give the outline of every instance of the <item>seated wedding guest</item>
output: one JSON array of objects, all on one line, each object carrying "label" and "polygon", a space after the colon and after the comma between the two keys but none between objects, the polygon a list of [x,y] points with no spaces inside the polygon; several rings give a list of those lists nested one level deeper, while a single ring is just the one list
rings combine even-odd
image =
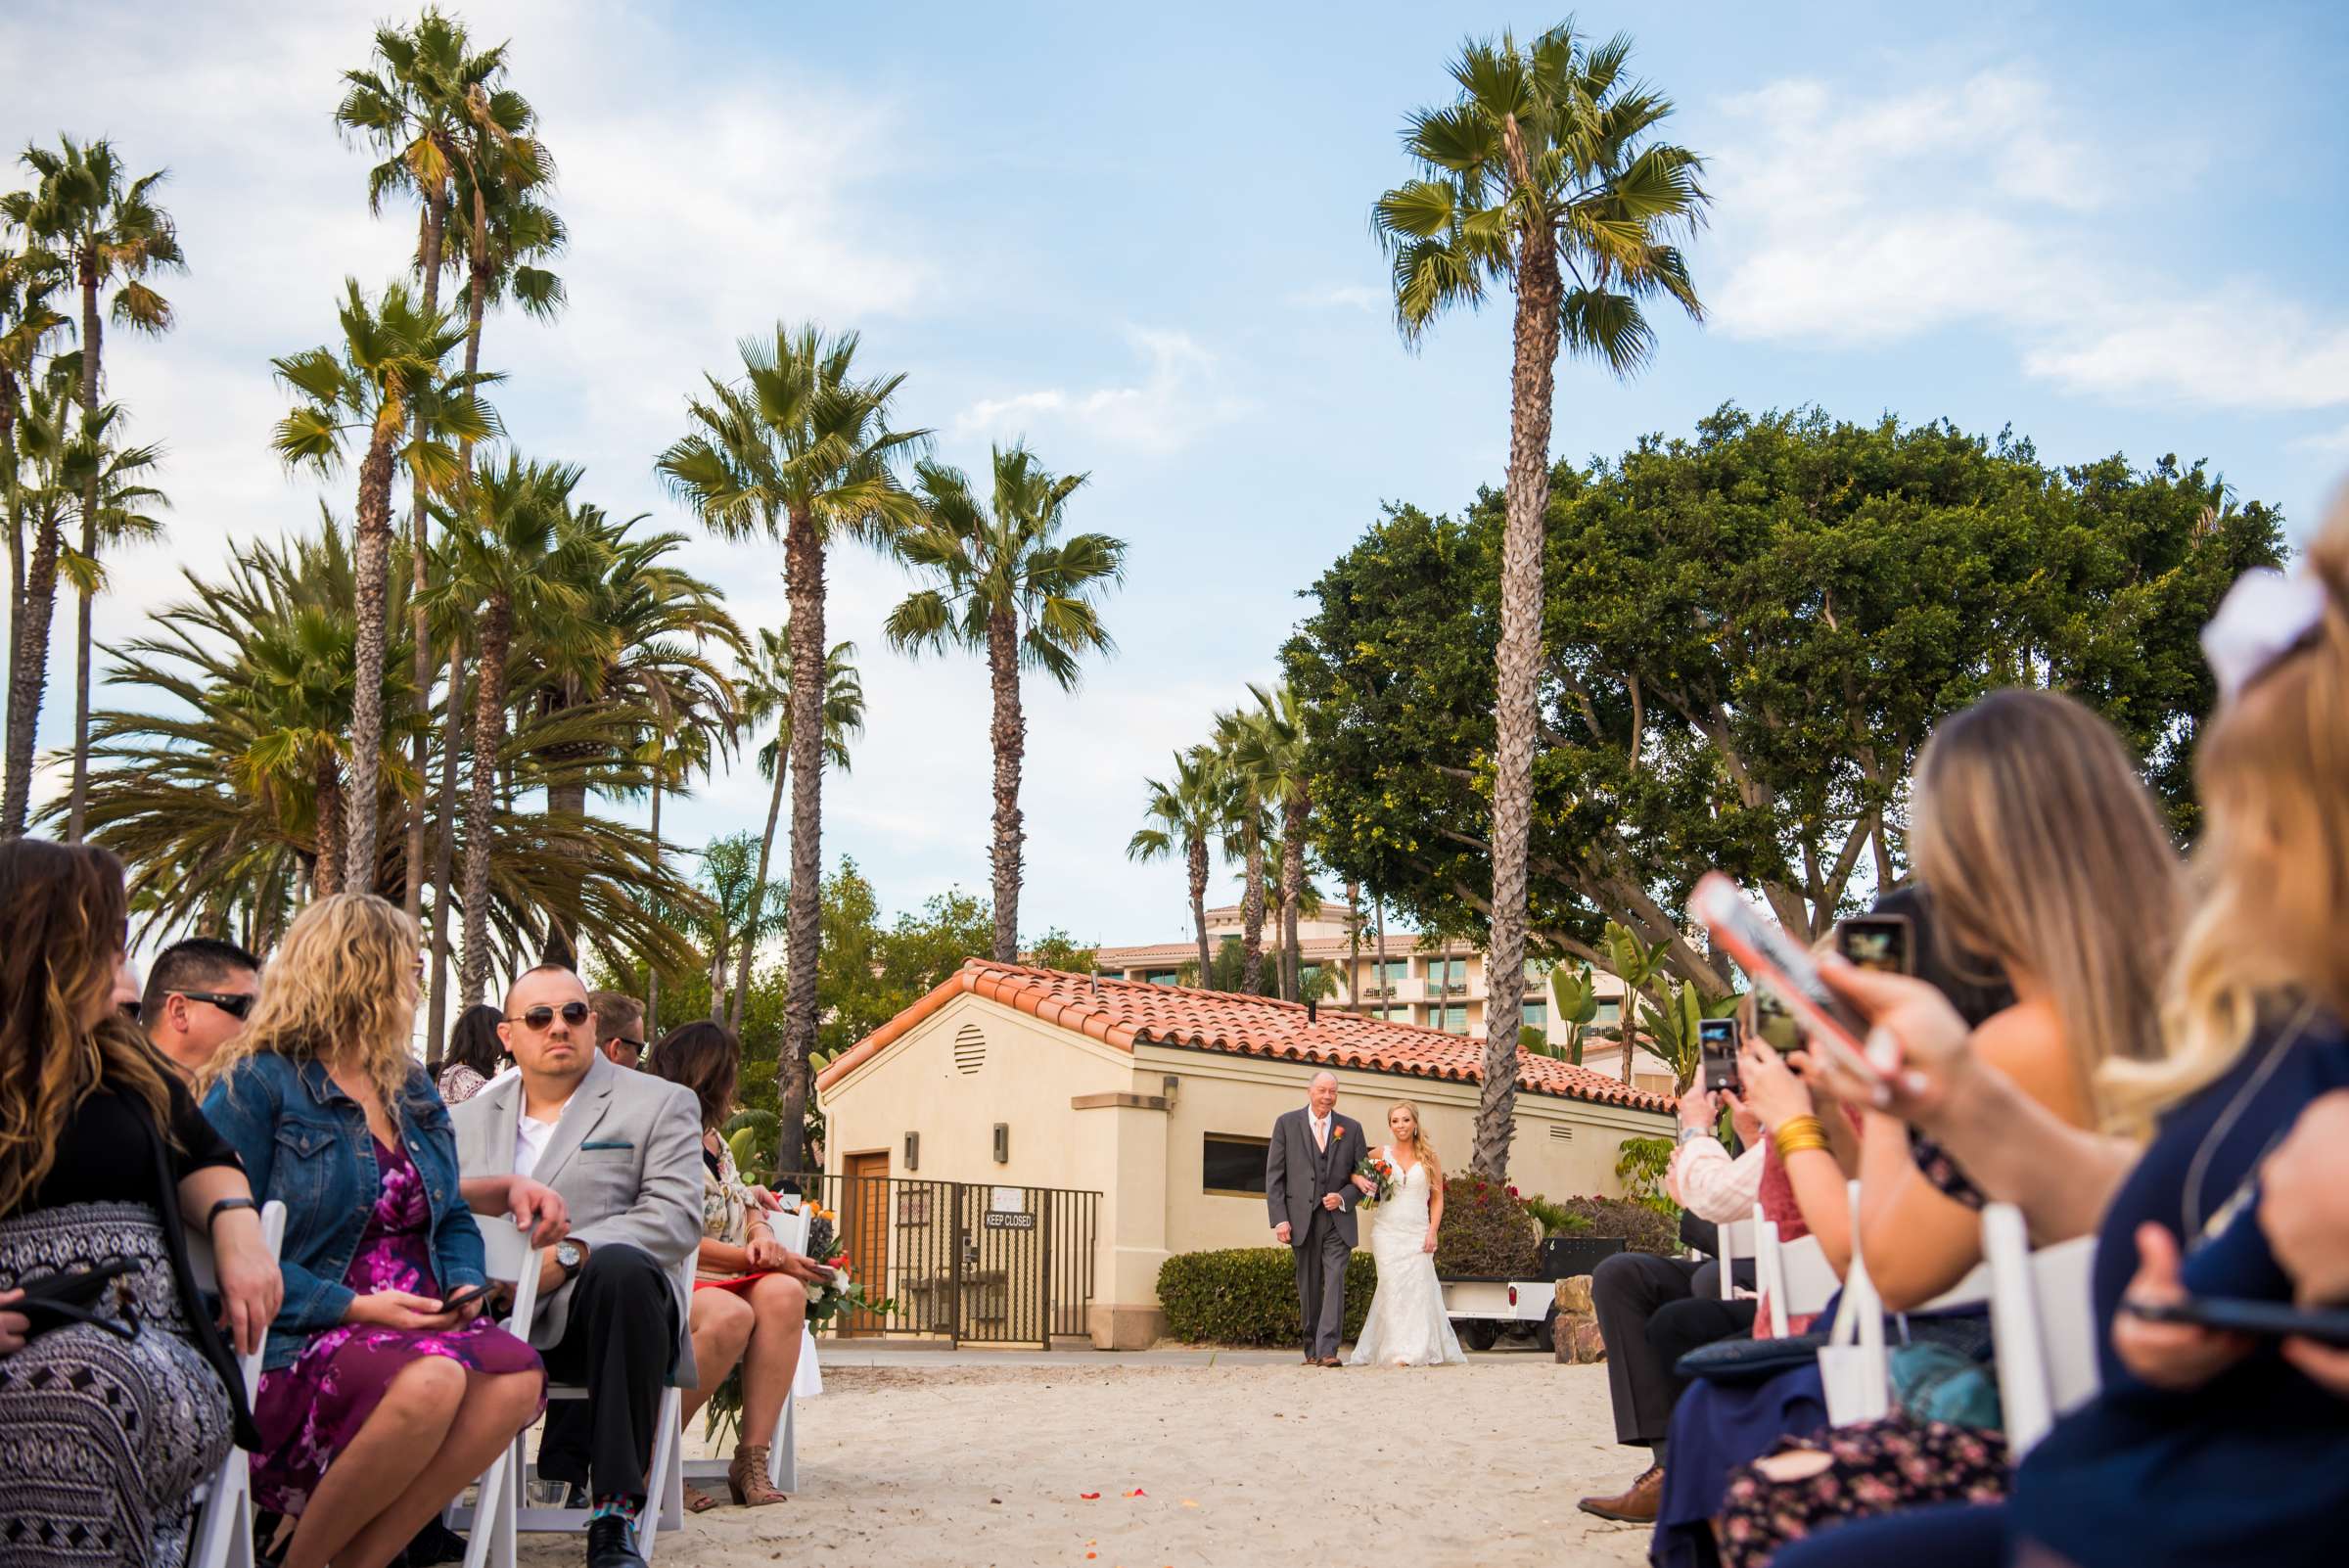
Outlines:
[{"label": "seated wedding guest", "polygon": [[[754,1188],[744,1184],[719,1127],[731,1112],[741,1050],[733,1032],[712,1021],[684,1024],[653,1044],[644,1071],[693,1091],[700,1106],[704,1175],[703,1230],[689,1317],[698,1380],[682,1401],[688,1422],[739,1362],[742,1368],[741,1435],[728,1471],[728,1487],[737,1504],[764,1505],[788,1500],[767,1480],[769,1451],[786,1398],[792,1391],[805,1338],[806,1296],[802,1280],[822,1277],[817,1264],[776,1241]],[[686,1505],[698,1513],[715,1500],[687,1486]]]},{"label": "seated wedding guest", "polygon": [[[2153,999],[2182,907],[2180,867],[2159,813],[2117,732],[2089,709],[2054,692],[2011,690],[1995,693],[1938,725],[1915,769],[1911,844],[1916,870],[1933,895],[1929,935],[1938,946],[1985,956],[2004,974],[2017,1000],[1974,1031],[1975,1049],[2068,1126],[2094,1125],[2096,1073],[2108,1058],[2142,1058],[2159,1045]],[[1759,1449],[1735,1455],[1716,1500],[1725,1558],[1749,1565],[1819,1524],[1911,1502],[1996,1496],[2004,1483],[2004,1447],[1974,1430],[1902,1417],[1811,1442],[1825,1426],[1815,1366],[1773,1380],[1788,1423]],[[1957,1284],[1980,1260],[1979,1201],[1948,1159],[1922,1170],[1903,1125],[1871,1114],[1860,1144],[1861,1256],[1888,1310],[1911,1311]],[[1798,1195],[1832,1260],[1849,1245],[1845,1174],[1802,1130],[1819,1126],[1804,1102],[1831,1085],[1812,1052],[1796,1053],[1801,1081],[1764,1047],[1746,1053],[1749,1096],[1799,1176]],[[1987,1313],[1973,1307],[1908,1329],[1968,1360],[1988,1348]],[[2134,910],[2131,923],[2110,919],[2113,908]],[[1763,1457],[1781,1444],[1798,1451]]]},{"label": "seated wedding guest", "polygon": [[589,993],[588,1000],[594,1019],[595,1047],[616,1065],[628,1068],[639,1068],[647,1044],[644,1036],[645,1009],[640,999],[622,992],[597,990]]},{"label": "seated wedding guest", "polygon": [[143,992],[136,966],[125,953],[119,958],[115,971],[110,998],[111,1009],[135,1026],[139,1023]]},{"label": "seated wedding guest", "polygon": [[666,1386],[692,1387],[697,1382],[687,1331],[690,1266],[702,1234],[701,1113],[691,1091],[615,1064],[595,1048],[587,991],[570,969],[544,964],[518,977],[506,995],[502,1036],[519,1071],[496,1080],[453,1112],[467,1190],[521,1175],[550,1186],[564,1201],[573,1229],[545,1255],[532,1338],[555,1379],[589,1390],[586,1417],[542,1439],[538,1470],[547,1479],[588,1483],[592,1509],[585,1551],[589,1568],[637,1568],[636,1524],[646,1498],[658,1411]]},{"label": "seated wedding guest", "polygon": [[2221,700],[2198,739],[2194,772],[2205,818],[2194,865],[2202,894],[2181,936],[2163,998],[2164,1060],[2106,1064],[2098,1088],[2118,1136],[2070,1129],[1967,1047],[1965,1027],[1931,993],[1895,978],[1831,967],[1828,979],[1870,1020],[1891,1072],[1879,1102],[1924,1129],[1989,1198],[2021,1206],[2040,1243],[2095,1231],[2094,1309],[2105,1333],[2099,1394],[2059,1422],[2017,1468],[2006,1504],[1888,1517],[1823,1533],[1779,1554],[1786,1568],[1897,1561],[1907,1565],[2033,1563],[2087,1568],[2255,1563],[2271,1568],[2336,1561],[2339,1519],[2349,1515],[2349,1422],[2340,1398],[2271,1345],[2242,1348],[2123,1313],[2130,1293],[2246,1294],[2279,1274],[2260,1254],[2256,1224],[2222,1248],[2208,1240],[2252,1201],[2259,1165],[2311,1104],[2349,1084],[2349,948],[2339,938],[2349,919],[2349,514],[2339,514],[2310,547],[2298,576],[2257,574],[2238,583],[2204,635]]},{"label": "seated wedding guest", "polygon": [[[454,1134],[431,1083],[411,1058],[419,931],[395,906],[372,895],[335,894],[316,900],[294,922],[268,971],[248,1028],[214,1056],[206,1074],[206,1115],[238,1151],[261,1197],[284,1201],[288,1212],[280,1264],[287,1298],[270,1333],[253,1417],[261,1439],[253,1466],[254,1505],[298,1520],[282,1560],[286,1568],[370,1568],[388,1562],[536,1415],[545,1385],[537,1355],[484,1316],[482,1237],[459,1187]],[[501,1209],[518,1200],[510,1190],[495,1195]]]},{"label": "seated wedding guest", "polygon": [[161,951],[149,974],[138,1018],[152,1044],[191,1078],[202,1073],[215,1052],[243,1029],[258,989],[260,962],[237,945],[216,939],[199,938],[181,942]]},{"label": "seated wedding guest", "polygon": [[[1593,1313],[1603,1340],[1618,1445],[1648,1450],[1651,1461],[1621,1495],[1581,1499],[1578,1507],[1600,1518],[1652,1524],[1662,1487],[1668,1419],[1684,1383],[1674,1370],[1681,1357],[1693,1348],[1751,1331],[1757,1303],[1749,1299],[1722,1300],[1718,1259],[1703,1262],[1625,1250],[1601,1261],[1590,1279]],[[1680,1102],[1678,1144],[1665,1177],[1666,1192],[1689,1214],[1721,1225],[1748,1220],[1759,1192],[1764,1161],[1759,1123],[1740,1111],[1736,1130],[1746,1150],[1733,1159],[1715,1134],[1720,1097],[1707,1089],[1701,1068]],[[1741,1262],[1741,1282],[1752,1283],[1751,1259]]]},{"label": "seated wedding guest", "polygon": [[[182,1561],[188,1547],[195,1495],[237,1442],[254,1442],[234,1361],[190,1273],[187,1232],[208,1235],[234,1347],[252,1351],[277,1310],[280,1291],[244,1173],[186,1089],[115,1008],[114,992],[125,932],[126,900],[120,862],[103,851],[20,837],[0,845],[0,1562],[33,1568]],[[42,1293],[52,1310],[30,1311],[23,1280],[86,1281],[87,1290]]]},{"label": "seated wedding guest", "polygon": [[484,1003],[469,1007],[460,1015],[451,1029],[438,1087],[444,1104],[453,1107],[476,1095],[500,1070],[505,1048],[498,1032],[504,1016],[500,1008]]}]

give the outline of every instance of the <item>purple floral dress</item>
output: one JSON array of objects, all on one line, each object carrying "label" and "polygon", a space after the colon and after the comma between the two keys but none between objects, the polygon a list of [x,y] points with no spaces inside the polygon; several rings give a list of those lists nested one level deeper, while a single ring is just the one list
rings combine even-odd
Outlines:
[{"label": "purple floral dress", "polygon": [[[299,1516],[333,1459],[354,1439],[396,1375],[419,1356],[442,1356],[484,1375],[543,1371],[537,1353],[482,1314],[448,1332],[432,1332],[348,1324],[318,1333],[291,1365],[263,1373],[253,1413],[262,1443],[253,1457],[253,1483],[256,1506]],[[422,1180],[404,1150],[388,1147],[378,1140],[374,1150],[380,1176],[380,1191],[344,1283],[359,1294],[392,1289],[437,1299],[441,1292],[434,1277],[430,1207]]]}]

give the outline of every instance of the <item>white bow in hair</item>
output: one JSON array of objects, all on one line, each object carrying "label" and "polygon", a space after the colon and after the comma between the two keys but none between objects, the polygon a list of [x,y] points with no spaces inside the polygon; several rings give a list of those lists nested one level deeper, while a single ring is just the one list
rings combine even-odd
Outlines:
[{"label": "white bow in hair", "polygon": [[2285,575],[2270,568],[2248,570],[2235,581],[2199,636],[2223,701],[2232,701],[2254,679],[2308,638],[2322,623],[2326,600],[2325,586],[2308,574]]}]

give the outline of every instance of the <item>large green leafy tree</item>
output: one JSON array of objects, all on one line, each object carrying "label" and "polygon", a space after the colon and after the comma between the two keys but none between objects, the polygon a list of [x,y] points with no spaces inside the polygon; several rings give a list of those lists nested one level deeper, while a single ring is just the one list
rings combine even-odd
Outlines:
[{"label": "large green leafy tree", "polygon": [[[494,414],[478,394],[478,385],[492,378],[451,373],[447,360],[463,340],[445,311],[426,308],[405,283],[393,282],[372,302],[349,278],[338,314],[343,339],[339,347],[323,346],[272,361],[279,377],[301,400],[277,426],[272,445],[284,461],[329,473],[341,468],[351,435],[363,437],[356,500],[357,700],[354,708],[345,891],[374,891],[378,866],[378,779],[383,769],[382,662],[385,656],[387,578],[392,537],[392,495],[396,471],[404,470],[420,492],[437,495],[459,483],[465,472],[460,448],[495,433]],[[421,876],[422,866],[411,861],[401,872],[406,881]]]},{"label": "large green leafy tree", "polygon": [[855,368],[856,335],[827,336],[811,324],[795,329],[778,324],[771,337],[742,343],[743,376],[729,383],[708,376],[705,394],[689,401],[690,432],[658,460],[659,472],[713,531],[726,538],[779,537],[784,541],[792,676],[790,772],[792,815],[787,952],[790,1033],[783,1054],[780,1118],[786,1130],[800,1126],[807,1104],[809,1069],[819,1027],[815,976],[820,947],[821,803],[827,550],[841,538],[884,547],[920,519],[919,503],[899,481],[899,463],[917,454],[928,435],[890,428],[901,376],[860,377]]},{"label": "large green leafy tree", "polygon": [[1022,445],[992,448],[992,506],[981,501],[967,475],[946,465],[925,462],[916,468],[923,519],[897,539],[899,559],[928,581],[895,608],[885,627],[893,647],[909,652],[957,647],[986,657],[991,695],[990,739],[993,761],[993,819],[990,853],[995,928],[992,956],[999,962],[1016,962],[1024,831],[1020,798],[1026,733],[1020,679],[1024,669],[1040,669],[1064,691],[1075,690],[1086,653],[1108,654],[1115,646],[1100,618],[1100,600],[1123,576],[1126,543],[1102,532],[1061,535],[1067,503],[1087,477],[1052,475]]},{"label": "large green leafy tree", "polygon": [[[173,325],[172,306],[147,280],[161,271],[185,268],[173,219],[154,200],[163,171],[134,177],[107,140],[81,144],[62,137],[58,149],[27,148],[22,160],[38,177],[38,187],[10,215],[48,247],[79,295],[79,399],[86,425],[96,424],[103,366],[103,318],[129,330],[161,335]],[[72,843],[83,838],[87,807],[89,695],[86,677],[78,682],[68,835]],[[84,470],[80,508],[80,557],[95,560],[103,521],[99,485],[103,464],[92,463]],[[77,595],[76,646],[81,669],[88,667],[94,587],[84,585]],[[94,430],[84,430],[93,444],[99,439]]]},{"label": "large green leafy tree", "polygon": [[[1545,643],[1531,853],[1533,925],[1543,947],[1607,966],[1603,923],[1616,920],[1710,1000],[1729,993],[1730,976],[1681,931],[1676,914],[1698,874],[1719,866],[1757,890],[1796,933],[1812,937],[1905,868],[1906,780],[1934,722],[1993,687],[2016,682],[2065,689],[2105,713],[2137,748],[2182,837],[2193,826],[2192,738],[2213,698],[2194,635],[2236,574],[2280,556],[2280,517],[2269,506],[2232,501],[2219,479],[2167,459],[2141,473],[2118,456],[2071,468],[2044,465],[2028,442],[1971,438],[1945,426],[1839,425],[1811,409],[1758,419],[1725,407],[1687,438],[1655,439],[1587,472],[1561,466],[1549,509]],[[1398,508],[1314,585],[1315,611],[1286,651],[1290,677],[1308,701],[1323,857],[1342,872],[1383,861],[1395,898],[1429,929],[1483,930],[1493,915],[1479,872],[1490,853],[1491,666],[1504,507],[1488,492],[1458,521]]]},{"label": "large green leafy tree", "polygon": [[1497,652],[1497,716],[1492,756],[1490,1033],[1472,1156],[1475,1173],[1496,1178],[1504,1171],[1511,1137],[1525,953],[1529,832],[1543,610],[1543,522],[1547,498],[1555,363],[1562,346],[1627,377],[1648,359],[1655,342],[1644,306],[1661,300],[1696,317],[1701,305],[1675,238],[1699,221],[1706,206],[1698,156],[1653,135],[1673,112],[1670,101],[1628,75],[1629,37],[1589,45],[1567,23],[1519,47],[1513,36],[1468,42],[1450,71],[1458,91],[1452,103],[1411,115],[1403,140],[1418,174],[1377,200],[1372,224],[1391,254],[1397,324],[1414,342],[1448,309],[1476,306],[1492,288],[1514,297],[1511,422]]}]

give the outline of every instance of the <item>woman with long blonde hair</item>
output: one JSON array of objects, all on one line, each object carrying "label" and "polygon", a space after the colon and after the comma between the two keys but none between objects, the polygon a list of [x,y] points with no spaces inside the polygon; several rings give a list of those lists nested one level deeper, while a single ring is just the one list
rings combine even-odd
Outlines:
[{"label": "woman with long blonde hair", "polygon": [[252,1472],[256,1505],[299,1519],[283,1559],[288,1568],[375,1568],[391,1559],[536,1415],[545,1378],[536,1353],[484,1316],[484,1244],[462,1193],[449,1116],[411,1051],[420,952],[416,924],[380,897],[340,893],[317,900],[296,920],[267,969],[249,1028],[207,1067],[205,1111],[241,1154],[257,1191],[288,1206],[281,1263],[286,1298],[269,1335],[254,1416],[261,1442]]},{"label": "woman with long blonde hair", "polygon": [[1412,1102],[1399,1100],[1387,1113],[1391,1141],[1380,1153],[1392,1172],[1392,1191],[1372,1208],[1370,1248],[1377,1266],[1377,1288],[1349,1364],[1409,1366],[1464,1362],[1465,1358],[1446,1314],[1434,1264],[1444,1210],[1443,1170]]},{"label": "woman with long blonde hair", "polygon": [[[2128,1314],[2124,1301],[2172,1302],[2187,1294],[2288,1300],[2292,1285],[2269,1252],[2254,1207],[2260,1164],[2310,1101],[2349,1082],[2349,510],[2337,511],[2294,574],[2247,574],[2203,634],[2221,701],[2201,735],[2194,767],[2206,823],[2193,867],[2200,898],[2175,951],[2163,994],[2166,1052],[2155,1062],[2108,1061],[2099,1084],[2114,1136],[2066,1129],[1967,1049],[1964,1031],[1931,995],[1899,979],[1831,969],[1829,979],[1872,1020],[1878,1052],[1900,1062],[1880,1101],[1932,1132],[1990,1196],[2018,1204],[2043,1241],[2096,1231],[2094,1309],[2107,1339],[2100,1394],[2058,1424],[2016,1469],[2012,1501],[2002,1509],[1849,1527],[1780,1554],[1781,1568],[1908,1559],[2061,1565],[2312,1564],[2338,1556],[2338,1520],[2349,1511],[2349,1407],[2267,1346]],[[1916,1557],[1962,1538],[1971,1554]]]}]

